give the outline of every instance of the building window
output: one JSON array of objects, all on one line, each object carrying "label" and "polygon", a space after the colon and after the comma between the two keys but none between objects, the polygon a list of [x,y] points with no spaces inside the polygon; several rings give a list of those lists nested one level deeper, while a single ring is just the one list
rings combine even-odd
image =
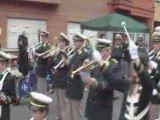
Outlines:
[{"label": "building window", "polygon": [[67,33],[70,39],[72,40],[72,38],[76,32],[79,33],[81,33],[81,30],[80,23],[69,22],[67,28]]},{"label": "building window", "polygon": [[25,19],[20,19],[10,18],[8,19],[7,32],[7,48],[17,48],[17,43],[18,37],[24,30],[26,34],[27,38],[28,36],[28,40],[29,46],[31,46],[37,43],[38,43],[38,31],[39,29],[44,30],[48,29],[47,28],[47,22],[43,20],[39,20]]}]

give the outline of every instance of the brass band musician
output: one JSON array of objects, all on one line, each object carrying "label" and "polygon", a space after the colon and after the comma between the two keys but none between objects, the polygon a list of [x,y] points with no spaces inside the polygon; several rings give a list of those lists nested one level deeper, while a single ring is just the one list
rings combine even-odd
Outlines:
[{"label": "brass band musician", "polygon": [[98,67],[97,67],[91,71],[91,78],[87,78],[89,79],[87,80],[90,86],[88,100],[87,98],[86,112],[86,116],[88,119],[89,120],[112,120],[113,104],[113,93],[114,89],[116,89],[121,91],[125,91],[127,89],[124,87],[128,86],[129,82],[125,80],[120,76],[119,77],[120,70],[119,65],[117,61],[111,57],[111,49],[110,44],[111,46],[111,41],[104,39],[98,39],[97,44],[97,49],[99,52],[101,56],[101,61],[100,59],[99,63]]},{"label": "brass band musician", "polygon": [[46,92],[47,87],[46,89],[47,84],[46,86],[46,81],[45,79],[47,75],[48,65],[48,59],[50,58],[43,56],[38,56],[38,54],[41,54],[47,51],[51,48],[50,44],[48,42],[49,33],[44,31],[42,31],[40,35],[41,37],[41,46],[35,50],[35,56],[37,56],[37,59],[36,64],[37,62],[36,69],[36,73],[38,77],[37,86],[37,91],[42,92],[42,93]]},{"label": "brass band musician", "polygon": [[[160,29],[156,29],[152,36],[153,38],[153,43],[154,47],[150,55],[149,54],[150,59],[150,63],[152,64],[149,64],[149,68],[152,70],[151,73],[151,78],[154,83],[153,98],[153,99],[152,103],[155,104],[155,107],[159,107],[160,109],[160,104],[159,106],[160,102],[160,73],[159,75],[160,69]],[[158,115],[158,119],[155,120],[157,120],[160,119],[160,111],[158,111]],[[153,111],[154,113],[154,110],[152,110]],[[157,111],[155,111],[156,112],[157,114]]]},{"label": "brass band musician", "polygon": [[[83,97],[84,85],[84,84],[79,74],[75,74],[73,78],[70,78],[67,84],[66,93],[67,100],[66,113],[66,119],[64,120],[81,120],[83,119],[82,110],[81,101]],[[84,60],[88,58],[88,54],[86,49],[83,48],[83,42],[86,37],[81,34],[77,33],[76,33],[73,38],[73,43],[75,51],[73,56],[72,57],[68,62],[66,59],[65,64],[67,64],[71,71],[73,71],[75,70],[83,64]]]},{"label": "brass band musician", "polygon": [[66,65],[65,66],[62,62],[61,64],[62,58],[62,54],[64,54],[60,51],[63,50],[67,53],[68,49],[71,49],[66,47],[68,47],[70,42],[68,38],[64,33],[60,33],[58,39],[58,45],[60,48],[60,49],[53,57],[52,65],[51,70],[51,71],[55,72],[53,73],[54,75],[55,91],[56,96],[57,100],[56,106],[57,114],[56,118],[54,119],[60,120],[58,119],[63,120],[65,120],[65,115],[64,115],[66,103],[66,99],[65,94],[66,92],[67,82],[69,79],[69,70]]},{"label": "brass band musician", "polygon": [[13,56],[12,56],[9,54],[4,53],[6,52],[0,51],[0,64],[4,66],[5,67],[1,67],[1,70],[3,70],[3,72],[1,72],[0,77],[0,120],[10,120],[10,104],[15,103],[16,101],[16,93],[15,86],[14,75],[11,74],[12,70],[11,66],[8,65],[17,60],[17,57]]}]

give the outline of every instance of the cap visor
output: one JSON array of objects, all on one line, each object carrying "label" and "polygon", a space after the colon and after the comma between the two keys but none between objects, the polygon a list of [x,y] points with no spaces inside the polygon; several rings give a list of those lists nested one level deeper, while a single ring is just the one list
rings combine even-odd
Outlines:
[{"label": "cap visor", "polygon": [[29,106],[28,106],[31,111],[35,111],[41,109],[40,107],[37,107],[30,104]]}]

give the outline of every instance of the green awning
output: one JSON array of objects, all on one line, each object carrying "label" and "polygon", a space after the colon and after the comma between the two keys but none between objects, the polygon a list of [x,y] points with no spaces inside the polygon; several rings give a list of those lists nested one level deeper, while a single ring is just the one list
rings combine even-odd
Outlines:
[{"label": "green awning", "polygon": [[124,28],[121,26],[121,22],[125,21],[127,26],[126,26],[128,31],[131,32],[138,32],[145,33],[149,32],[149,28],[144,24],[137,21],[130,17],[126,16],[116,13],[111,13],[113,14],[105,15],[107,16],[98,17],[94,19],[81,23],[81,28],[84,29],[99,31],[117,31],[124,32]]}]

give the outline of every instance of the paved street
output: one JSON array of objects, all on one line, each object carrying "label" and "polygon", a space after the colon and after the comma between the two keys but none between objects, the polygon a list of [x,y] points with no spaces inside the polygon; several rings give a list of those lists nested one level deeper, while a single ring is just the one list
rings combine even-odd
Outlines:
[{"label": "paved street", "polygon": [[[22,100],[21,105],[17,106],[12,106],[11,109],[11,120],[29,120],[30,116],[31,118],[30,112],[27,105],[28,105],[29,101],[29,99],[27,98],[22,98]],[[117,120],[118,118],[121,105],[121,103],[122,97],[121,97],[117,100],[115,100],[114,105],[114,109],[113,120]],[[53,120],[53,119],[55,116],[55,112],[56,110],[54,108],[56,99],[53,94],[52,96],[51,94],[51,96],[53,99],[53,104],[50,105],[50,110],[49,117],[48,115],[49,120]],[[85,92],[85,94],[83,102],[83,111],[85,108],[85,100],[87,97],[87,92]],[[86,118],[83,119],[86,120]]]},{"label": "paved street", "polygon": [[[22,98],[22,102],[21,105],[17,106],[12,106],[11,109],[11,120],[29,120],[29,119],[31,116],[30,112],[28,108],[29,99],[27,98]],[[120,98],[114,101],[114,105],[113,120],[118,120],[120,110],[122,101],[122,96],[124,95],[120,94]],[[50,120],[54,120],[55,115],[56,117],[55,111],[56,113],[55,107],[55,103],[56,99],[53,94],[52,96],[51,94],[51,96],[53,99],[53,104],[50,105],[50,112],[48,116],[48,119]],[[152,108],[150,116],[153,116],[149,119],[152,120],[156,120],[153,118],[157,118],[155,117],[157,114],[157,110],[158,110],[155,104],[153,107],[152,105]],[[83,112],[85,108],[85,100],[87,97],[87,92],[85,92],[85,96],[83,102]],[[87,120],[85,117],[84,120]]]}]

